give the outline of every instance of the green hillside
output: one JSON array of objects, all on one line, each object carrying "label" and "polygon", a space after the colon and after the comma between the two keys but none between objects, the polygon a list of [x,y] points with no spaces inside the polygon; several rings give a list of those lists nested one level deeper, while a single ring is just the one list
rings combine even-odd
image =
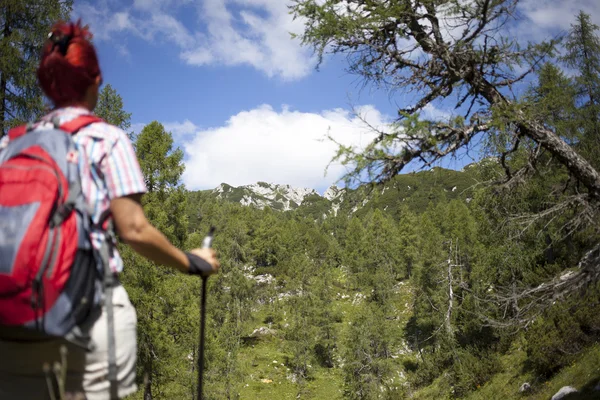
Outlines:
[{"label": "green hillside", "polygon": [[[451,170],[437,167],[430,170],[398,175],[388,182],[372,186],[368,185],[362,186],[356,189],[344,189],[341,198],[333,202],[315,193],[305,197],[300,205],[290,200],[289,204],[294,215],[320,220],[338,212],[345,215],[363,216],[371,209],[380,209],[391,215],[398,215],[400,209],[404,206],[416,213],[421,213],[427,209],[428,205],[458,199],[465,201],[471,201],[476,183],[473,166],[462,171]],[[285,194],[276,192],[272,200],[246,187],[233,187],[223,183],[218,190],[208,190],[202,191],[210,196],[234,203],[241,203],[245,197],[251,197],[258,202],[265,203],[274,210],[283,211],[286,199]],[[264,188],[269,188],[268,183],[260,182],[256,184]]]},{"label": "green hillside", "polygon": [[[543,257],[529,258],[498,235],[487,209],[499,194],[473,183],[488,170],[474,165],[462,171],[437,169],[398,176],[384,185],[354,189],[333,202],[318,195],[307,195],[300,207],[287,212],[243,206],[230,198],[216,199],[211,191],[187,193],[189,222],[202,233],[209,223],[218,225],[215,245],[224,261],[222,274],[212,282],[206,394],[213,398],[266,399],[458,398],[475,399],[516,398],[540,399],[549,397],[568,384],[582,391],[578,398],[595,398],[594,386],[600,381],[598,342],[600,335],[600,305],[593,301],[600,288],[593,289],[586,298],[572,298],[539,317],[534,327],[516,332],[483,326],[482,317],[497,312],[483,301],[491,282],[501,282],[501,266],[513,267],[525,262],[544,267],[523,278],[535,282],[554,272]],[[448,256],[461,258],[453,272],[453,313],[447,326],[448,288]],[[521,242],[530,251],[545,253],[534,235]],[[520,395],[519,387],[529,381],[532,391]],[[458,243],[458,254],[448,253],[448,244]],[[465,282],[478,293],[476,297],[466,290]],[[337,200],[339,207],[336,217],[331,211]],[[554,253],[560,258],[563,250],[558,244]],[[517,258],[506,259],[507,252],[513,252]],[[177,390],[167,384],[165,391]],[[551,352],[552,347],[565,352]]]}]

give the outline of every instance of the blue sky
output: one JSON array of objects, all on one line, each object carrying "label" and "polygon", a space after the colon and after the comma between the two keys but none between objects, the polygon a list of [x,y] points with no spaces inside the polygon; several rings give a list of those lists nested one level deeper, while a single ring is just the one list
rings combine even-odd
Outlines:
[{"label": "blue sky", "polygon": [[[364,145],[373,135],[351,112],[352,105],[362,112],[370,123],[381,127],[396,114],[396,104],[409,104],[413,98],[399,92],[391,98],[384,92],[362,87],[357,77],[346,74],[344,58],[328,57],[317,73],[312,52],[290,38],[288,33],[302,31],[302,20],[293,21],[286,8],[286,0],[109,0],[87,1],[75,0],[73,16],[90,25],[99,54],[105,82],[110,83],[120,94],[137,130],[153,120],[158,120],[173,133],[177,145],[185,151],[186,171],[182,179],[189,189],[210,189],[224,182],[237,186],[263,181],[317,189],[320,193],[336,181],[343,170],[333,165],[326,177],[323,171],[336,150],[332,144],[319,141],[328,131],[345,144]],[[583,9],[592,14],[595,22],[600,24],[600,2],[596,0],[521,0],[520,20],[506,33],[537,40],[569,27],[577,10]],[[452,110],[431,108],[427,111],[433,116],[443,116]],[[459,168],[472,159],[447,162],[450,167]]]}]

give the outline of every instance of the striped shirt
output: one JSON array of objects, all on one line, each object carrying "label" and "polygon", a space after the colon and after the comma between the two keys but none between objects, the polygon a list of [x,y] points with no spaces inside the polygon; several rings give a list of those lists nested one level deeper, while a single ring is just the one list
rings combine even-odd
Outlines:
[{"label": "striped shirt", "polygon": [[[123,130],[107,123],[99,122],[83,128],[73,137],[80,156],[79,165],[83,193],[89,205],[93,211],[92,218],[95,224],[99,222],[103,215],[109,212],[110,203],[112,199],[134,194],[143,193],[147,191],[144,179],[131,142]],[[79,116],[92,113],[85,108],[73,107],[68,107],[52,111],[42,119],[47,124],[40,124],[39,129],[49,129],[53,127],[51,120],[56,117],[61,125]],[[111,269],[117,273],[123,271],[123,262],[116,249],[116,244],[109,261]],[[98,249],[105,238],[106,232],[96,228],[92,233],[92,244]]]}]

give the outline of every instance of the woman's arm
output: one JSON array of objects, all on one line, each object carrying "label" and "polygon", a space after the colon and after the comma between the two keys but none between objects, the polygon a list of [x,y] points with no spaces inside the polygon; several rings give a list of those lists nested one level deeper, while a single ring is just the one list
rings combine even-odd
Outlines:
[{"label": "woman's arm", "polygon": [[[170,266],[184,273],[189,272],[189,259],[185,253],[171,244],[168,239],[149,222],[145,216],[141,203],[141,193],[123,197],[111,200],[110,208],[115,224],[117,232],[122,240],[129,245],[138,253],[146,258],[159,264]],[[214,273],[219,269],[219,263],[213,249],[195,249],[190,252],[200,257],[211,265]]]}]

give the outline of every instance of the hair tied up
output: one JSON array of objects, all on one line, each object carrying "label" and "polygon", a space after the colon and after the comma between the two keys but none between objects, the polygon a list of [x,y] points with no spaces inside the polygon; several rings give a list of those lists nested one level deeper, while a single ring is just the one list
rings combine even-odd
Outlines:
[{"label": "hair tied up", "polygon": [[96,52],[90,40],[92,36],[87,26],[82,26],[80,20],[75,23],[69,22],[58,22],[52,27],[43,47],[37,74],[40,85],[47,97],[58,107],[68,104],[72,104],[82,100],[87,90],[101,74]]},{"label": "hair tied up", "polygon": [[51,51],[54,51],[58,47],[60,53],[65,57],[70,43],[70,42],[73,37],[71,34],[65,35],[56,34],[55,32],[50,32],[48,35],[48,39],[53,43]]}]

